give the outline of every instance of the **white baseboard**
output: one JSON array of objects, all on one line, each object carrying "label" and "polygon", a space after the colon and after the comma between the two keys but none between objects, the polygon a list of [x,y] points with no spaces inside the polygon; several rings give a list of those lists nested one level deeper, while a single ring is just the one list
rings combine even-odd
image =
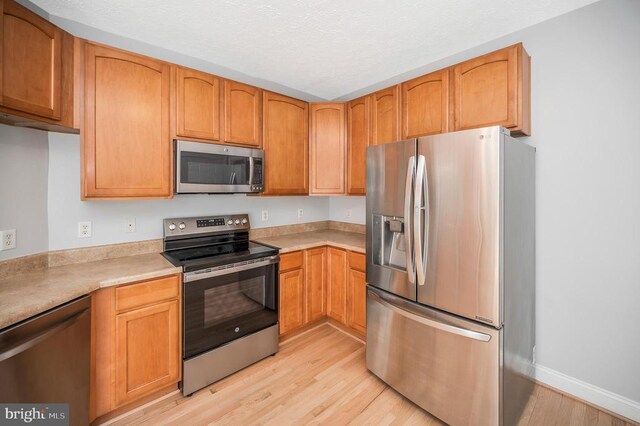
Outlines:
[{"label": "white baseboard", "polygon": [[595,405],[635,421],[640,422],[640,402],[635,401],[604,389],[582,381],[544,366],[537,364],[535,366],[535,379],[554,388],[567,393]]}]

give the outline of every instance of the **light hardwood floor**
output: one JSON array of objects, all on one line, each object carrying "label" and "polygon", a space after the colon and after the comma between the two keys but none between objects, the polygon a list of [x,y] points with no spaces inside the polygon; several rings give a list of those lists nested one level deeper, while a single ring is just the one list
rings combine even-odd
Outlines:
[{"label": "light hardwood floor", "polygon": [[[358,425],[387,424],[436,425],[444,424],[397,393],[368,371],[365,366],[365,346],[360,342],[325,323],[307,332],[282,343],[278,354],[251,366],[186,398],[176,394],[120,419],[114,425],[162,425],[169,424],[192,425],[218,424],[223,425],[300,425],[305,424]],[[629,425],[622,420],[542,386],[537,386],[519,425],[545,426],[560,425]]]}]

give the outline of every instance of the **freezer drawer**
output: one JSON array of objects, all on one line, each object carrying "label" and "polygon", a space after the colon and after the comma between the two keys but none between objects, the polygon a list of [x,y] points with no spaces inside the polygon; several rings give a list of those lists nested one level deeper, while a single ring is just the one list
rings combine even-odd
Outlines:
[{"label": "freezer drawer", "polygon": [[501,423],[500,412],[501,390],[500,363],[501,331],[433,310],[405,300],[368,286],[367,297],[367,335],[366,358],[367,368],[399,392],[430,413],[451,425],[497,425]]}]

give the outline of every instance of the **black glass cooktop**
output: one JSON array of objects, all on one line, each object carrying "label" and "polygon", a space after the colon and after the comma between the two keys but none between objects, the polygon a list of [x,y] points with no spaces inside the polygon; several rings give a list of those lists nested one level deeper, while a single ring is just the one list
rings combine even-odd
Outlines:
[{"label": "black glass cooktop", "polygon": [[230,241],[223,244],[218,244],[189,248],[172,250],[163,252],[163,256],[169,260],[174,266],[182,266],[185,272],[189,272],[221,265],[239,262],[260,257],[265,257],[278,254],[279,250],[273,247],[245,240],[246,241]]}]

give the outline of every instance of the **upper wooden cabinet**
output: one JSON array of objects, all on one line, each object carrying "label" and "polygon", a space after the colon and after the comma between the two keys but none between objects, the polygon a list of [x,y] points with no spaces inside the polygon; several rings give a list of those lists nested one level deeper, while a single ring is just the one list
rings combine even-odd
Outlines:
[{"label": "upper wooden cabinet", "polygon": [[0,112],[4,113],[0,118],[8,123],[41,128],[48,130],[57,130],[55,126],[38,126],[37,121],[70,128],[78,123],[73,122],[73,59],[74,54],[73,37],[39,16],[11,0],[1,0],[0,5],[2,20],[0,24]]},{"label": "upper wooden cabinet", "polygon": [[205,73],[181,67],[176,67],[176,82],[175,86],[176,94],[176,136],[188,137],[214,141],[220,141],[221,100],[220,95],[220,79],[210,74]]},{"label": "upper wooden cabinet", "polygon": [[496,125],[506,127],[516,134],[530,135],[530,57],[520,43],[457,65],[453,68],[455,101],[455,130],[461,130]]},{"label": "upper wooden cabinet", "polygon": [[402,83],[402,139],[449,132],[449,110],[450,82],[449,77],[450,69],[439,71]]},{"label": "upper wooden cabinet", "polygon": [[108,47],[87,43],[85,51],[85,73],[84,126],[82,146],[83,166],[83,198],[118,198],[171,197],[171,145],[169,120],[170,66],[163,62]]},{"label": "upper wooden cabinet", "polygon": [[261,146],[262,142],[261,138],[262,92],[259,88],[228,80],[224,80],[224,114],[225,118],[224,122],[224,141],[236,144],[255,146]]},{"label": "upper wooden cabinet", "polygon": [[309,167],[308,139],[309,135],[309,108],[308,103],[270,92],[264,91],[263,96],[263,147],[265,151],[265,189],[262,195],[308,195]]},{"label": "upper wooden cabinet", "polygon": [[370,137],[370,102],[372,97],[366,96],[347,103],[347,175],[347,190],[348,194],[357,195],[364,195],[366,191],[366,149],[369,143]]},{"label": "upper wooden cabinet", "polygon": [[310,322],[321,318],[326,315],[326,288],[327,282],[326,269],[327,247],[321,247],[319,248],[305,250],[305,267],[306,307],[306,322]]},{"label": "upper wooden cabinet", "polygon": [[401,138],[400,125],[400,110],[401,86],[397,85],[378,91],[371,95],[371,145],[378,145],[397,141]]},{"label": "upper wooden cabinet", "polygon": [[315,195],[344,195],[346,191],[345,183],[346,165],[345,120],[345,103],[314,103],[310,108],[311,120],[309,145],[310,143],[310,189],[309,193]]}]

